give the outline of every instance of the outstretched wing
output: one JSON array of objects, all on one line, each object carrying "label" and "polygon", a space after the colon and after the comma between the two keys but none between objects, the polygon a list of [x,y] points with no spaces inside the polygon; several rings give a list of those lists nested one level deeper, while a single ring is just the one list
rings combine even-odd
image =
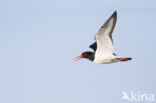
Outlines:
[{"label": "outstretched wing", "polygon": [[100,57],[101,58],[103,58],[103,56],[106,56],[110,54],[111,56],[114,52],[113,46],[112,33],[113,31],[116,23],[117,17],[117,12],[115,11],[112,15],[102,26],[96,34],[95,37],[97,44],[97,46],[96,55]]}]

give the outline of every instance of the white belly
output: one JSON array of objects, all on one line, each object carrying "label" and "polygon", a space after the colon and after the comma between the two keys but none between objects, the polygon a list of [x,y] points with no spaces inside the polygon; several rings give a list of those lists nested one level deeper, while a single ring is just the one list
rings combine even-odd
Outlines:
[{"label": "white belly", "polygon": [[102,58],[95,58],[93,62],[94,62],[98,64],[106,64],[111,63],[119,61],[116,59],[117,57],[113,55],[110,56]]}]

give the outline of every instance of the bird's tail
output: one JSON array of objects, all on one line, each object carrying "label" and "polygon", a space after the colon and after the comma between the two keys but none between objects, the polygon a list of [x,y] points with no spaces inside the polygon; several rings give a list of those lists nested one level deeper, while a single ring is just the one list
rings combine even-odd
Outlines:
[{"label": "bird's tail", "polygon": [[118,60],[123,62],[124,61],[132,60],[132,58],[126,57],[124,58],[117,58]]}]

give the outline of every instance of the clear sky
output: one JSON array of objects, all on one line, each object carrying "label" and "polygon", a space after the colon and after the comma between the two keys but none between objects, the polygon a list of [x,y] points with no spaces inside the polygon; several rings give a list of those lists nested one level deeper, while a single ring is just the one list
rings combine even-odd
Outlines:
[{"label": "clear sky", "polygon": [[[128,103],[130,102],[120,100],[122,96],[121,92],[125,91],[129,93],[132,89],[136,91],[140,91],[146,93],[152,93],[156,95],[156,83],[155,85],[156,77],[156,68],[155,64],[156,58],[155,54],[156,50],[155,44],[156,44],[156,0],[76,0],[78,1],[70,0],[1,0],[0,3],[0,103]],[[87,47],[94,42],[94,35],[105,21],[106,21],[116,9],[118,13],[118,19],[113,35],[115,50],[116,54],[125,57],[133,57],[132,61],[107,64],[96,64],[85,59],[75,62],[72,61],[73,58],[79,55],[84,51],[92,50]]]}]

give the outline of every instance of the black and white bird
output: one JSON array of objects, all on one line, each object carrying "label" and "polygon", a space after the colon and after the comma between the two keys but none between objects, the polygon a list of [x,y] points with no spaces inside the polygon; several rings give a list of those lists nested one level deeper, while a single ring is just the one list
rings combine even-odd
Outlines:
[{"label": "black and white bird", "polygon": [[117,56],[114,52],[113,44],[112,33],[116,24],[117,16],[117,12],[115,11],[112,15],[102,26],[96,34],[95,37],[96,42],[89,46],[91,48],[95,51],[93,52],[87,51],[82,53],[81,55],[73,59],[76,61],[82,58],[85,58],[90,60],[98,64],[104,64],[116,62],[121,61],[127,61],[133,59],[128,57],[123,57]]}]

